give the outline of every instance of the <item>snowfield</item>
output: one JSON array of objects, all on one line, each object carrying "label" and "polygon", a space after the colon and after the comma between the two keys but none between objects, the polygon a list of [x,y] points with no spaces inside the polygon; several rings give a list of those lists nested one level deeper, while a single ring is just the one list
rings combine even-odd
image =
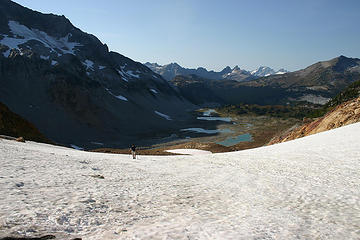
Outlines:
[{"label": "snowfield", "polygon": [[119,155],[85,152],[71,149],[32,142],[22,143],[0,139],[0,237],[11,236],[39,236],[52,233],[59,239],[71,239],[78,236],[84,239],[301,239],[360,239],[360,122],[319,134],[276,145],[232,153],[198,155],[194,156],[140,156],[135,161],[128,155]]}]

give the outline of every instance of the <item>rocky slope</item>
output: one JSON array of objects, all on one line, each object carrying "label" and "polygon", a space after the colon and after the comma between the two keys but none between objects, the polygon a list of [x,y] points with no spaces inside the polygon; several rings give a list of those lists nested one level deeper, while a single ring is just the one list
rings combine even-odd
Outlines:
[{"label": "rocky slope", "polygon": [[240,68],[236,65],[233,69],[228,66],[219,72],[212,71],[214,70],[209,71],[206,69],[201,67],[194,69],[185,68],[176,63],[172,63],[165,65],[160,65],[156,63],[148,63],[143,64],[148,67],[153,71],[159,74],[169,81],[170,81],[175,77],[179,75],[187,76],[192,75],[196,75],[202,78],[210,79],[215,80],[220,80],[222,79],[240,81],[247,81],[255,79],[259,77],[267,76],[275,74],[281,74],[289,72],[281,68],[278,72],[268,67],[263,66],[251,72]]},{"label": "rocky slope", "polygon": [[134,141],[154,133],[159,136],[181,126],[190,116],[186,111],[194,107],[191,103],[184,99],[168,82],[145,66],[118,53],[109,51],[107,45],[103,44],[94,36],[84,32],[72,25],[66,17],[49,14],[43,14],[23,7],[9,0],[1,0],[0,6],[0,101],[8,106],[15,112],[31,122],[42,132],[53,141],[65,144],[73,144],[89,147],[94,147],[98,144],[122,146],[127,146],[129,142]]},{"label": "rocky slope", "polygon": [[283,142],[295,139],[314,134],[336,128],[350,124],[355,123],[360,121],[360,97],[354,99],[344,103],[338,106],[324,116],[309,123],[307,123],[297,128],[288,130],[286,133],[280,136],[276,137],[270,141],[269,145]]},{"label": "rocky slope", "polygon": [[38,131],[35,126],[24,119],[20,116],[14,113],[8,108],[4,104],[0,103],[0,135],[4,135],[13,137],[17,138],[18,137],[22,137],[26,140],[30,140],[40,142],[50,143],[50,141],[42,134]]}]

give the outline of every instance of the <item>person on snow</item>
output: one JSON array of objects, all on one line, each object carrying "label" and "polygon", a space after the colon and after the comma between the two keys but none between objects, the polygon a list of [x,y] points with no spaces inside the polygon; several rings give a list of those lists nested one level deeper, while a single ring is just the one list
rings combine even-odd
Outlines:
[{"label": "person on snow", "polygon": [[132,144],[130,149],[131,151],[131,152],[133,159],[136,159],[136,146],[133,144]]}]

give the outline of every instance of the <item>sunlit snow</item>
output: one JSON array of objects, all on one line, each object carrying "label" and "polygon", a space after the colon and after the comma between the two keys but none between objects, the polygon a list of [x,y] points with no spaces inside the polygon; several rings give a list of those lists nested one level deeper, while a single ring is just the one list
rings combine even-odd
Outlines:
[{"label": "sunlit snow", "polygon": [[360,211],[360,122],[326,132],[271,146],[237,152],[188,156],[141,156],[134,160],[129,154],[125,155],[85,152],[62,147],[30,142],[23,143],[0,139],[0,238],[11,236],[27,237],[54,234],[59,239],[72,239],[79,237],[86,239],[258,239],[359,239]]},{"label": "sunlit snow", "polygon": [[178,154],[193,155],[197,155],[212,154],[212,152],[203,150],[193,149],[174,149],[172,150],[166,150],[166,152],[174,153]]}]

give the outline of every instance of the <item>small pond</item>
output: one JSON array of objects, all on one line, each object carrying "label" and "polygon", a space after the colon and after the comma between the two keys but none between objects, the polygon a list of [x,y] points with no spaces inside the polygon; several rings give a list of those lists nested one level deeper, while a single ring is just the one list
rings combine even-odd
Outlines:
[{"label": "small pond", "polygon": [[228,146],[227,147],[235,145],[241,142],[247,142],[252,141],[252,137],[251,134],[247,133],[248,134],[244,134],[233,137],[230,137],[222,141],[216,143],[224,146]]},{"label": "small pond", "polygon": [[222,133],[230,133],[234,132],[229,129],[221,129],[209,130],[201,128],[187,128],[185,129],[181,129],[181,131],[189,131],[199,133],[211,134]]},{"label": "small pond", "polygon": [[232,120],[232,118],[228,117],[197,117],[198,120],[202,120],[213,121],[218,121],[231,122]]}]

